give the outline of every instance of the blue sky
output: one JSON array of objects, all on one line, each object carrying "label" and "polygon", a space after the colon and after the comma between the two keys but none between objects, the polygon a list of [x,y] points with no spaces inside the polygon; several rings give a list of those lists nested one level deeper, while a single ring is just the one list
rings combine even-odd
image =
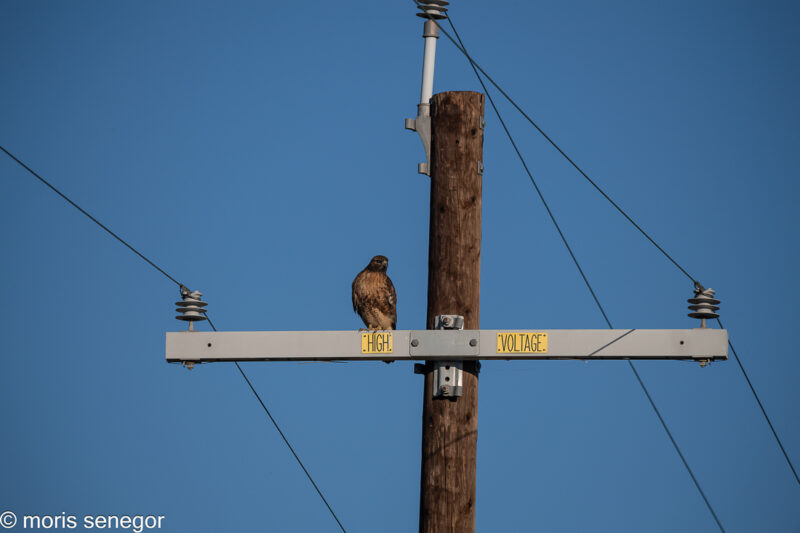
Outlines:
[{"label": "blue sky", "polygon": [[[421,73],[422,24],[409,0],[350,5],[315,2],[4,2],[0,19],[0,142],[183,283],[203,292],[220,330],[345,330],[362,326],[350,305],[350,282],[371,256],[385,253],[398,294],[399,329],[423,328],[426,308],[428,180],[415,172],[424,155],[415,135],[403,129],[403,118],[415,115]],[[472,54],[574,159],[689,271],[722,298],[722,319],[789,453],[800,464],[800,365],[796,346],[800,113],[799,10],[794,2],[505,2],[500,6],[455,0],[450,13]],[[4,156],[0,158],[0,289],[3,295],[0,370],[0,507],[21,514],[165,514],[163,531],[337,531],[335,524],[232,364],[204,364],[190,372],[164,362],[164,332],[183,328],[173,317],[176,287]],[[481,373],[478,452],[477,531],[715,532],[716,526],[625,362],[488,362]],[[412,531],[418,522],[422,382],[408,364],[337,364],[250,363],[244,367],[348,531]],[[800,492],[734,360],[703,368],[687,362],[643,362],[637,366],[727,531],[799,531]],[[484,173],[481,325],[485,328],[601,328],[605,325],[488,105]],[[697,325],[685,315],[691,285],[504,102],[500,108],[616,328],[685,328]],[[444,38],[439,41],[435,91],[479,89],[465,59]]]}]

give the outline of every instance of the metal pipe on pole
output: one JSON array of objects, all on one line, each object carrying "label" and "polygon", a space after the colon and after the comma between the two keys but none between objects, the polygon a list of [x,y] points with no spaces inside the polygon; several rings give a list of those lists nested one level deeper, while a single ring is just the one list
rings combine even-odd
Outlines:
[{"label": "metal pipe on pole", "polygon": [[426,19],[423,28],[424,47],[421,91],[416,118],[406,118],[405,123],[406,129],[416,131],[419,135],[426,153],[426,163],[418,163],[418,173],[430,175],[430,164],[431,158],[430,149],[431,139],[430,100],[433,94],[433,87],[435,63],[436,42],[439,37],[439,29],[435,20],[446,19],[446,13],[449,2],[445,0],[414,0],[419,10],[418,16]]},{"label": "metal pipe on pole", "polygon": [[433,94],[433,87],[435,64],[436,45],[439,37],[438,26],[434,21],[429,19],[425,21],[423,35],[424,41],[423,65],[420,103],[418,109],[418,115],[429,116],[429,108],[430,100]]}]

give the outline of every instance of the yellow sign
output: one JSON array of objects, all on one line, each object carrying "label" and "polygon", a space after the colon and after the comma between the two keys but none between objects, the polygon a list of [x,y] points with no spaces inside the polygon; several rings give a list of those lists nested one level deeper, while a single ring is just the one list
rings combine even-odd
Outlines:
[{"label": "yellow sign", "polygon": [[365,332],[361,334],[361,354],[378,354],[393,353],[393,341],[391,332]]},{"label": "yellow sign", "polygon": [[545,332],[501,332],[497,334],[497,353],[524,353],[543,354],[547,353],[548,347],[548,334]]}]

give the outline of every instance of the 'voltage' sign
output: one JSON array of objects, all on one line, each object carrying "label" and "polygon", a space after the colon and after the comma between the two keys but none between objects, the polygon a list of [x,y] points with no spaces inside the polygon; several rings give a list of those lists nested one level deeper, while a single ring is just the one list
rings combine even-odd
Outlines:
[{"label": "'voltage' sign", "polygon": [[548,352],[548,334],[545,332],[497,332],[497,353],[521,353],[544,354]]}]

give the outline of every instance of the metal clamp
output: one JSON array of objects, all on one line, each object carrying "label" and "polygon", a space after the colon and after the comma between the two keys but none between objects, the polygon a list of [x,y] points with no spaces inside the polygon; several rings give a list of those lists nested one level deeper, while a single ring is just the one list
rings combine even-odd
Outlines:
[{"label": "metal clamp", "polygon": [[[433,363],[433,393],[434,397],[458,397],[462,396],[463,381],[463,361],[438,361]],[[442,330],[464,330],[464,317],[459,315],[438,315],[435,320],[435,329]]]}]

